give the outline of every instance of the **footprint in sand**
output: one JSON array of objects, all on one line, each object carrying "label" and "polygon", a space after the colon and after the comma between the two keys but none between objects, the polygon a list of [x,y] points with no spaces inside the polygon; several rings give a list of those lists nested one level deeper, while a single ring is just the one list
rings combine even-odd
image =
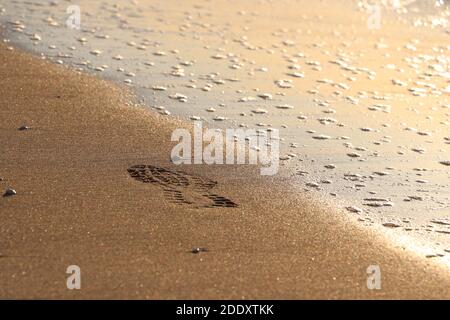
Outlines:
[{"label": "footprint in sand", "polygon": [[127,170],[131,177],[144,183],[149,183],[157,185],[163,189],[165,197],[170,201],[177,204],[189,206],[193,208],[233,207],[237,207],[237,204],[226,198],[209,191],[216,186],[217,182],[201,177],[192,175],[179,171],[170,170],[165,168],[151,165],[136,165],[131,167]]}]

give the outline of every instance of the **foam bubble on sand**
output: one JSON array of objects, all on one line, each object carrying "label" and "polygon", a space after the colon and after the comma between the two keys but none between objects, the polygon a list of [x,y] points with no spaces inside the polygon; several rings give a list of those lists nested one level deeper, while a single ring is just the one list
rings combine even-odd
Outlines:
[{"label": "foam bubble on sand", "polygon": [[291,105],[285,104],[281,105],[274,106],[278,109],[282,109],[286,110],[289,109],[293,109],[295,108]]},{"label": "foam bubble on sand", "polygon": [[259,108],[257,109],[253,109],[252,112],[256,114],[264,114],[268,113],[268,111],[264,109]]},{"label": "foam bubble on sand", "polygon": [[292,80],[280,79],[282,80],[275,80],[275,84],[280,88],[286,89],[287,88],[292,88],[293,86],[293,84]]},{"label": "foam bubble on sand", "polygon": [[312,137],[313,139],[320,140],[327,140],[331,139],[331,136],[325,135],[323,134],[319,134],[321,135],[316,135]]},{"label": "foam bubble on sand", "polygon": [[358,207],[354,206],[349,206],[345,208],[350,212],[355,213],[361,213],[363,210]]}]

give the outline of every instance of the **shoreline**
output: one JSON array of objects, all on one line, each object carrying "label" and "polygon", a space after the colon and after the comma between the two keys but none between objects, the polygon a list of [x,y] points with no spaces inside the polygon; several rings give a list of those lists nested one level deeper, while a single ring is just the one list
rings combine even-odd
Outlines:
[{"label": "shoreline", "polygon": [[[174,128],[187,126],[184,122],[162,116],[145,109],[128,106],[129,96],[113,84],[71,71],[16,50],[9,51],[3,43],[0,47],[1,81],[1,140],[4,150],[0,156],[0,186],[14,188],[18,195],[1,198],[0,298],[90,299],[94,298],[195,299],[266,299],[431,298],[449,299],[449,270],[434,262],[402,250],[373,230],[359,226],[343,214],[318,204],[297,191],[284,189],[283,178],[261,178],[253,166],[210,166],[204,165],[176,167],[169,163],[170,135]],[[144,183],[130,176],[127,171],[135,165],[150,165],[165,168],[187,180],[217,181],[214,192],[235,202],[237,207],[198,208],[173,202],[160,186]],[[66,289],[66,267],[79,264],[82,274],[82,290]],[[375,264],[382,269],[382,290],[368,290],[366,268]],[[196,201],[195,189],[183,190]],[[208,251],[195,254],[190,251],[198,247]],[[30,130],[18,131],[22,125],[30,126]]]}]

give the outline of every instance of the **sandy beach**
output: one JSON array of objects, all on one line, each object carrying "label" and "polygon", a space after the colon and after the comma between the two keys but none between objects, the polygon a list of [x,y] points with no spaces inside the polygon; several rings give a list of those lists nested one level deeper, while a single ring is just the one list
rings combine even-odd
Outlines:
[{"label": "sandy beach", "polygon": [[[0,199],[0,298],[79,299],[83,298],[208,299],[293,299],[312,298],[341,299],[404,298],[449,299],[449,268],[394,244],[374,229],[365,228],[331,206],[323,205],[306,194],[285,186],[290,182],[280,176],[266,177],[255,174],[256,166],[201,165],[175,166],[169,161],[173,128],[190,127],[188,123],[163,116],[132,103],[135,99],[123,88],[67,69],[1,44],[0,51],[0,114],[0,165],[1,189],[13,188],[18,194]],[[220,206],[209,208],[181,203],[168,196],[163,187],[133,178],[127,170],[139,164],[163,168],[179,179],[209,183],[215,180],[214,193],[235,203],[236,207]],[[70,265],[80,265],[82,277],[81,290],[68,290],[66,286],[66,268]],[[382,290],[367,289],[367,267],[378,264],[382,272]],[[193,194],[195,204],[195,190],[187,183],[181,191]],[[202,248],[201,252],[193,253],[193,248]],[[28,130],[18,130],[22,126],[28,126]]]},{"label": "sandy beach", "polygon": [[[450,4],[445,1],[272,0],[100,1],[79,0],[76,4],[58,1],[22,0],[0,2],[0,282],[0,299],[450,299],[450,52],[449,39]],[[240,140],[249,156],[240,163],[233,157],[228,160],[228,144]],[[267,167],[251,163],[250,152],[261,161],[270,148],[272,170],[268,176],[263,173]],[[178,137],[189,136],[186,152],[176,154]],[[207,156],[208,136],[222,147]],[[210,164],[221,154],[225,164]],[[245,139],[235,131],[249,132]],[[73,283],[73,271],[80,276]]]}]

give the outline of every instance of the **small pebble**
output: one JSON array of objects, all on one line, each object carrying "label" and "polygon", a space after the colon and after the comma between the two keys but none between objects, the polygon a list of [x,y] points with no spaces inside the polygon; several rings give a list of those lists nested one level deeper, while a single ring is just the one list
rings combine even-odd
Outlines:
[{"label": "small pebble", "polygon": [[191,253],[196,254],[200,253],[201,252],[205,252],[209,251],[205,248],[199,247],[195,247],[197,248],[193,248],[191,251]]},{"label": "small pebble", "polygon": [[17,192],[13,189],[7,188],[9,189],[6,189],[3,195],[5,197],[12,196],[17,194]]}]

